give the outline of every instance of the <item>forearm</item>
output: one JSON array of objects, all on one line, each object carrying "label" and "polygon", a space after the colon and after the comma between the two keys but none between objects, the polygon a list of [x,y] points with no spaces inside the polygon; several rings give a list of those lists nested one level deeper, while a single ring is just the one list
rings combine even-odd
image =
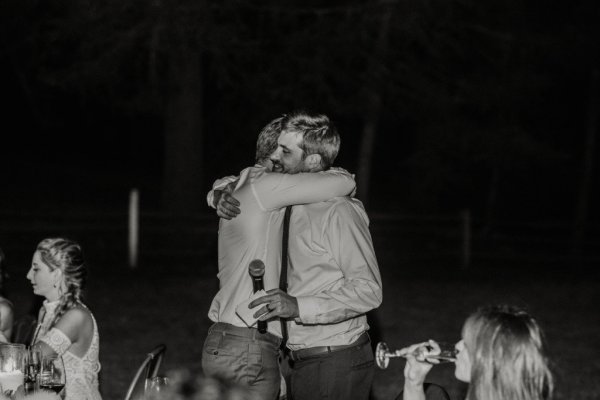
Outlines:
[{"label": "forearm", "polygon": [[258,202],[264,205],[266,210],[278,209],[290,205],[315,203],[325,201],[337,197],[345,196],[354,192],[356,185],[352,176],[344,170],[337,169],[312,173],[287,174],[273,173],[266,174],[260,179],[253,183]]},{"label": "forearm", "polygon": [[381,286],[375,280],[365,279],[356,279],[352,280],[345,280],[342,285],[331,290],[327,290],[317,294],[308,296],[297,296],[299,314],[298,321],[305,324],[319,324],[336,323],[350,319],[367,312],[380,306],[382,299],[382,293]]},{"label": "forearm", "polygon": [[423,384],[419,384],[415,383],[405,380],[403,391],[403,400],[425,400],[425,394]]},{"label": "forearm", "polygon": [[424,383],[426,377],[433,365],[427,362],[424,356],[427,346],[431,344],[428,342],[422,342],[420,343],[414,344],[399,350],[399,353],[404,355],[406,357],[406,361],[404,369],[404,383],[403,400],[424,400],[426,397]]},{"label": "forearm", "polygon": [[62,355],[70,348],[73,342],[67,334],[57,327],[53,327],[55,328],[50,329],[47,333],[40,337],[39,341],[36,344],[45,355],[51,355],[55,354]]},{"label": "forearm", "polygon": [[325,248],[329,248],[332,265],[332,269],[339,268],[338,278],[334,280],[326,287],[324,283],[320,284],[321,290],[304,298],[298,298],[301,321],[305,323],[334,323],[349,319],[378,307],[382,300],[382,284],[377,262],[365,219],[359,215],[350,200],[342,200],[332,209],[331,216],[324,223],[327,228],[327,232],[324,236]]},{"label": "forearm", "polygon": [[40,340],[35,344],[36,348],[40,350],[42,356],[51,356],[49,357],[55,356],[59,353],[44,341]]}]

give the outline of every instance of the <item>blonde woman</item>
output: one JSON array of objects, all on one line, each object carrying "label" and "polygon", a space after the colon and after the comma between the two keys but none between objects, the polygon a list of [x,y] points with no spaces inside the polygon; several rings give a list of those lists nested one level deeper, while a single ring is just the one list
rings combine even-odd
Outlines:
[{"label": "blonde woman", "polygon": [[[458,351],[455,367],[455,377],[469,384],[466,400],[547,400],[552,398],[553,386],[553,378],[548,365],[542,333],[535,319],[525,311],[515,307],[500,305],[480,309],[468,317],[463,327],[462,338],[455,346]],[[440,352],[434,341],[412,345],[400,351],[408,356],[404,372],[405,380],[403,395],[404,400],[425,400],[423,386],[426,375],[437,361],[430,359],[426,357]],[[419,354],[416,358],[413,354]]]},{"label": "blonde woman", "polygon": [[99,356],[99,337],[97,324],[92,314],[82,301],[82,290],[86,282],[86,268],[81,247],[76,242],[62,238],[51,238],[40,241],[33,256],[31,268],[26,276],[33,286],[34,293],[45,298],[43,306],[40,310],[36,331],[32,342],[38,346],[45,355],[60,354],[63,358],[66,371],[66,400],[102,400],[98,388],[98,373],[100,369]]}]

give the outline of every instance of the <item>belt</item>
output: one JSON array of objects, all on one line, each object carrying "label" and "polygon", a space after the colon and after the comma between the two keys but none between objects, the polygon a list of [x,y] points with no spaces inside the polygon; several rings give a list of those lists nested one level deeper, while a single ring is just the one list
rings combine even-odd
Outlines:
[{"label": "belt", "polygon": [[238,327],[231,324],[220,322],[216,322],[209,328],[209,333],[216,333],[220,334],[224,336],[230,335],[231,336],[243,337],[249,339],[269,342],[273,344],[278,347],[282,339],[268,332],[264,333],[259,333],[258,329],[254,328],[250,328]]},{"label": "belt", "polygon": [[298,361],[314,357],[325,356],[331,353],[347,349],[365,344],[369,342],[370,340],[367,332],[364,332],[356,341],[350,344],[346,345],[322,346],[311,347],[303,349],[292,351],[289,352],[289,357],[294,361]]}]

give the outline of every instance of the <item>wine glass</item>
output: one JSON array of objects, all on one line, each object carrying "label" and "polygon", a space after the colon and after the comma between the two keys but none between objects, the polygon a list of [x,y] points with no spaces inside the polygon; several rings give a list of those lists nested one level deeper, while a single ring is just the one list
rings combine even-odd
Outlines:
[{"label": "wine glass", "polygon": [[63,399],[65,398],[66,373],[63,360],[61,356],[55,354],[55,355],[42,356],[40,370],[38,374],[38,384],[40,389],[43,390],[51,391],[57,394]]},{"label": "wine glass", "polygon": [[[453,362],[456,360],[456,356],[458,352],[455,348],[454,344],[445,342],[436,342],[439,347],[439,353],[432,354],[428,354],[429,352],[434,351],[434,347],[427,345],[420,347],[411,354],[416,357],[423,355],[426,360],[437,360],[437,363]],[[376,365],[381,369],[385,369],[388,367],[390,358],[395,358],[399,357],[406,358],[407,353],[397,350],[391,351],[385,342],[379,342],[376,347],[375,356]]]},{"label": "wine glass", "polygon": [[25,393],[28,394],[34,392],[36,384],[38,374],[40,370],[41,361],[42,355],[40,348],[37,346],[31,346],[27,348],[25,355],[25,370],[24,385]]}]

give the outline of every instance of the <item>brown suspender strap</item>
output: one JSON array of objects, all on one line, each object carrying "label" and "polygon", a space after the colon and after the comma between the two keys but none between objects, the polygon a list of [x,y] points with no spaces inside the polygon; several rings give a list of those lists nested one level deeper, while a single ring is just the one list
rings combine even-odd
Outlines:
[{"label": "brown suspender strap", "polygon": [[[292,209],[292,206],[287,206],[285,211],[284,218],[283,226],[282,245],[282,253],[279,287],[283,292],[287,293],[287,287],[288,255],[289,231],[290,217]],[[281,348],[284,349],[288,338],[288,334],[287,330],[286,319],[280,318],[282,338]]]}]

